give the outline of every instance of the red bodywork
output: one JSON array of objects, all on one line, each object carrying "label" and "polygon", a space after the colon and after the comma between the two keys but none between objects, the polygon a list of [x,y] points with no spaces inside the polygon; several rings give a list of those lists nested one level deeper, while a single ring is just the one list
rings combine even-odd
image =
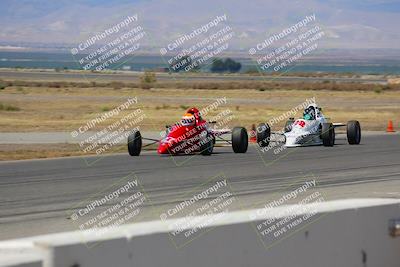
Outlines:
[{"label": "red bodywork", "polygon": [[188,154],[200,151],[199,141],[207,136],[214,136],[214,132],[209,129],[208,123],[204,120],[200,119],[196,119],[196,122],[194,126],[184,126],[180,124],[176,124],[172,126],[168,129],[166,137],[160,141],[158,149],[158,154],[176,154],[183,153]]}]

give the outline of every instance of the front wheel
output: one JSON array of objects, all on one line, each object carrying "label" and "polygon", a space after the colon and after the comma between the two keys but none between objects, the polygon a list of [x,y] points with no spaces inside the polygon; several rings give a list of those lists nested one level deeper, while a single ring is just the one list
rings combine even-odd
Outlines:
[{"label": "front wheel", "polygon": [[257,143],[258,143],[260,147],[264,147],[268,146],[270,141],[271,129],[269,125],[264,123],[260,123],[257,128],[256,131],[256,135]]},{"label": "front wheel", "polygon": [[321,133],[321,137],[324,146],[328,146],[330,147],[334,146],[335,140],[335,134],[334,127],[332,123],[323,123],[322,126]]},{"label": "front wheel", "polygon": [[232,136],[231,138],[233,151],[236,153],[244,153],[247,151],[248,145],[248,137],[247,130],[243,127],[234,127],[232,131]]},{"label": "front wheel", "polygon": [[348,121],[347,124],[347,135],[348,143],[352,145],[354,144],[358,145],[360,143],[361,139],[361,129],[360,124],[358,121],[354,120],[355,121]]},{"label": "front wheel", "polygon": [[214,140],[216,139],[209,135],[206,135],[208,136],[199,142],[201,142],[200,149],[200,153],[205,156],[208,156],[212,154],[214,146]]},{"label": "front wheel", "polygon": [[128,136],[128,151],[130,156],[139,156],[141,151],[142,145],[142,138],[140,132],[141,131],[135,130]]}]

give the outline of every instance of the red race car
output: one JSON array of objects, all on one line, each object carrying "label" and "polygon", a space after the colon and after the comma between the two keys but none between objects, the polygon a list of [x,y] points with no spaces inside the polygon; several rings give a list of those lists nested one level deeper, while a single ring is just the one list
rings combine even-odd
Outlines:
[{"label": "red race car", "polygon": [[[165,137],[160,140],[142,137],[140,131],[134,130],[128,137],[128,151],[131,156],[139,156],[142,148],[142,140],[153,141],[145,146],[159,143],[157,150],[158,154],[170,154],[174,155],[181,154],[190,154],[199,153],[203,155],[211,155],[215,144],[217,140],[231,144],[234,152],[237,153],[246,153],[248,146],[248,137],[247,130],[243,127],[234,127],[232,130],[228,129],[214,129],[210,127],[210,123],[216,123],[214,122],[208,122],[202,118],[198,109],[196,108],[190,108],[182,118],[181,121],[171,126],[167,126]],[[222,137],[222,135],[231,133],[231,140],[227,140]]]}]

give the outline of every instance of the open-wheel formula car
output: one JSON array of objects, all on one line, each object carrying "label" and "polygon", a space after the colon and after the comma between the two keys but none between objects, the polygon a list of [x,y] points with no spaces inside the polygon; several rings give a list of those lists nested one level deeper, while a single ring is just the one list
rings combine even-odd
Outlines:
[{"label": "open-wheel formula car", "polygon": [[347,124],[341,123],[332,123],[322,114],[322,109],[315,104],[311,104],[303,111],[303,118],[299,119],[290,118],[286,123],[283,132],[272,132],[268,124],[264,123],[259,124],[257,128],[256,135],[257,143],[262,147],[268,146],[271,139],[271,135],[275,135],[275,141],[284,143],[284,146],[288,147],[309,146],[313,145],[334,146],[335,142],[335,129],[338,127],[342,127],[347,126],[347,139],[349,144],[356,145],[360,143],[361,139],[361,130],[360,123],[355,120],[348,121]]},{"label": "open-wheel formula car", "polygon": [[[211,155],[213,151],[216,141],[220,141],[231,144],[234,152],[237,153],[246,153],[248,146],[248,135],[247,130],[243,127],[235,127],[232,129],[215,129],[210,126],[213,122],[208,122],[202,118],[198,108],[190,108],[182,118],[181,121],[171,126],[166,126],[165,137],[159,140],[150,138],[142,137],[140,131],[136,130],[132,131],[128,137],[128,151],[130,156],[137,156],[140,154],[142,147],[142,140],[150,141],[151,143],[144,145],[147,146],[158,143],[157,154],[169,154],[173,155],[182,154],[190,154],[199,153],[203,155]],[[224,139],[222,135],[231,133],[231,140]]]}]

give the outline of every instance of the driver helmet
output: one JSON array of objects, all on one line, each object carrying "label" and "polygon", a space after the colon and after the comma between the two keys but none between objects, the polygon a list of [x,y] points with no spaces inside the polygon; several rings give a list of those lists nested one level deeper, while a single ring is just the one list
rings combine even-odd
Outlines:
[{"label": "driver helmet", "polygon": [[190,113],[186,113],[182,118],[181,120],[181,124],[184,126],[191,126],[195,125],[195,119],[194,115]]},{"label": "driver helmet", "polygon": [[316,116],[315,115],[315,107],[313,106],[309,106],[304,110],[303,115],[303,119],[308,120],[315,120]]},{"label": "driver helmet", "polygon": [[201,117],[200,112],[197,108],[193,107],[189,109],[188,108],[187,113],[193,114],[197,120],[201,120]]}]

